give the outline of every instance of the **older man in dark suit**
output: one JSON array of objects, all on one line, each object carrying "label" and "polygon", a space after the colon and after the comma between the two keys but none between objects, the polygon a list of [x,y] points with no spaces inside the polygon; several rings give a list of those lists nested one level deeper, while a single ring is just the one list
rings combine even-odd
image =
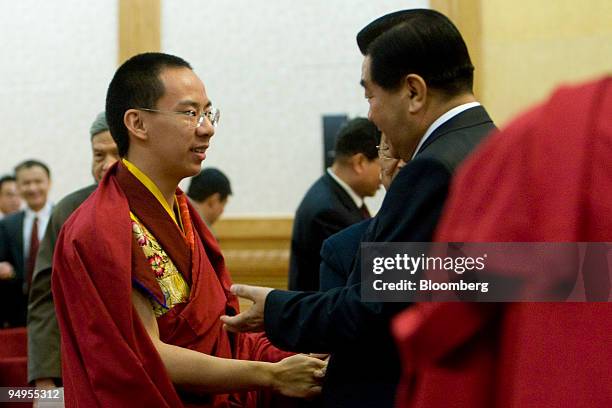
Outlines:
[{"label": "older man in dark suit", "polygon": [[[453,23],[438,12],[423,9],[401,11],[384,16],[365,27],[357,36],[358,45],[365,57],[362,69],[362,84],[370,106],[369,117],[386,136],[399,157],[408,162],[400,171],[391,184],[380,211],[370,224],[363,240],[367,242],[430,241],[440,216],[454,171],[464,159],[495,127],[483,107],[476,101],[472,91],[473,69],[465,43]],[[388,327],[390,319],[409,304],[361,302],[361,264],[359,255],[346,286],[319,293],[290,292],[237,285],[232,290],[255,301],[254,307],[239,315],[222,317],[229,330],[252,331],[264,329],[271,340],[279,346],[296,351],[316,351],[332,353],[323,390],[323,405],[347,407],[392,407],[400,372],[399,361]]]},{"label": "older man in dark suit", "polygon": [[[319,270],[320,284],[319,290],[324,291],[338,287],[345,286],[353,267],[355,261],[355,257],[358,252],[362,238],[369,226],[371,219],[367,219],[351,226],[333,235],[324,241],[320,251],[321,262]],[[381,169],[380,178],[385,190],[389,189],[391,182],[395,177],[401,168],[405,165],[404,161],[395,157],[395,153],[388,143],[384,133],[381,137],[378,153]]]},{"label": "older man in dark suit", "polygon": [[310,187],[299,206],[295,214],[291,244],[289,279],[289,290],[315,291],[319,289],[319,280],[318,269],[321,259],[319,255],[323,241],[330,236],[351,225],[371,217],[363,199],[368,196],[373,196],[379,188],[380,182],[379,178],[380,168],[376,147],[380,139],[380,133],[373,123],[364,118],[357,118],[350,121],[340,130],[335,147],[335,158],[331,167]]}]

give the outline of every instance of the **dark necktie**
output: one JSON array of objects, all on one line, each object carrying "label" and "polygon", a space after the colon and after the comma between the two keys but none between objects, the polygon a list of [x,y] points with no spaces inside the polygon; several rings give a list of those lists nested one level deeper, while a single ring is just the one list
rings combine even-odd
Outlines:
[{"label": "dark necktie", "polygon": [[362,203],[362,206],[360,207],[360,211],[362,215],[363,219],[367,219],[371,218],[371,215],[365,203]]},{"label": "dark necktie", "polygon": [[38,217],[35,217],[32,225],[30,241],[30,247],[26,266],[27,288],[28,292],[31,285],[34,268],[37,254],[39,246],[38,231]]}]

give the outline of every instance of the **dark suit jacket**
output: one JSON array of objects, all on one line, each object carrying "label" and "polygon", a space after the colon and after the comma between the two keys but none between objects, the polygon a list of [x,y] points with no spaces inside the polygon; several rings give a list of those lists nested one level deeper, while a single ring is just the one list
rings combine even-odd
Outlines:
[{"label": "dark suit jacket", "polygon": [[37,379],[52,378],[60,385],[61,374],[60,337],[51,290],[51,270],[54,246],[62,226],[75,209],[97,188],[95,184],[72,193],[61,200],[54,208],[42,241],[41,241],[32,280],[29,298],[27,323],[28,339],[28,381],[31,382]]},{"label": "dark suit jacket", "polygon": [[345,286],[352,270],[354,261],[359,249],[362,238],[372,220],[369,219],[350,226],[326,239],[323,243],[320,254],[321,262],[319,271],[320,283],[320,291],[326,291],[333,288]]},{"label": "dark suit jacket", "polygon": [[0,328],[7,324],[11,327],[25,326],[26,321],[27,299],[23,292],[25,263],[24,259],[23,236],[23,226],[25,215],[25,211],[21,211],[11,214],[0,220],[0,262],[6,261],[12,264],[15,272],[15,279],[0,281]]},{"label": "dark suit jacket", "polygon": [[335,233],[363,219],[362,213],[348,194],[327,172],[315,182],[307,192],[296,212],[293,228],[291,247],[289,278],[289,290],[315,291],[319,290],[319,277],[318,273],[320,262],[319,254],[324,240]]},{"label": "dark suit jacket", "polygon": [[[361,263],[359,255],[346,286],[319,293],[292,292],[275,290],[268,295],[265,307],[265,329],[270,340],[279,347],[295,351],[332,353],[323,390],[324,405],[338,407],[392,407],[400,372],[399,359],[388,327],[391,318],[408,305],[400,303],[361,302]],[[495,128],[484,108],[479,106],[466,110],[436,129],[414,159],[404,166],[392,183],[386,195],[380,211],[370,224],[363,239],[372,242],[408,242],[431,241],[447,195],[453,172],[456,168],[481,140]]]}]

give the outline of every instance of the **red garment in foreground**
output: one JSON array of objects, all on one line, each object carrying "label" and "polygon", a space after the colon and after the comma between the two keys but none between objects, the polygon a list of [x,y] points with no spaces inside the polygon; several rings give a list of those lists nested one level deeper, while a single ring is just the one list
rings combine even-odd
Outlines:
[{"label": "red garment in foreground", "polygon": [[[406,408],[471,407],[612,407],[612,303],[515,303],[511,304],[423,303],[415,306],[396,318],[392,327],[402,354],[404,393],[398,395],[398,407]],[[561,88],[548,101],[514,121],[505,130],[490,138],[466,163],[457,175],[436,237],[436,241],[495,242],[612,242],[612,87],[612,77],[580,86]]]},{"label": "red garment in foreground", "polygon": [[[132,235],[130,209],[154,235],[191,287],[189,302],[176,306],[158,319],[161,341],[219,357],[271,361],[276,361],[288,354],[275,349],[263,336],[241,335],[231,337],[223,330],[219,315],[232,314],[238,310],[237,298],[229,292],[230,280],[217,242],[179,189],[176,194],[183,212],[188,211],[191,224],[184,225],[184,235],[158,201],[121,163],[110,169],[98,188],[66,222],[58,239],[54,257],[52,286],[62,341],[62,365],[67,407],[124,407],[128,406],[179,407],[189,400],[188,406],[228,407],[233,406],[255,406],[258,396],[255,391],[231,395],[210,395],[199,398],[196,403],[190,396],[179,397],[158,354],[132,305],[131,293],[134,286],[163,302],[163,297],[150,267]],[[196,238],[189,240],[191,230]]]}]

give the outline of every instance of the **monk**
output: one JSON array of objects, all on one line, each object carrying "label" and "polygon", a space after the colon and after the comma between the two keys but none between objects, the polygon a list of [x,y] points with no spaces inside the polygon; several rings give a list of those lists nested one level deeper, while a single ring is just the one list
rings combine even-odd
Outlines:
[{"label": "monk", "polygon": [[[612,293],[609,275],[599,274],[589,278],[590,267],[583,262],[579,281],[584,298],[600,303],[423,303],[409,309],[395,319],[393,328],[402,356],[402,384],[397,399],[397,407],[410,408],[578,407],[601,408],[612,406],[612,383],[609,378],[612,367]],[[545,102],[518,118],[482,146],[460,171],[454,183],[436,237],[440,242],[589,242],[588,250],[607,256],[605,246],[598,243],[612,241],[612,171],[609,163],[612,156],[612,76],[587,83],[559,89]]]},{"label": "monk", "polygon": [[238,313],[238,301],[229,289],[231,282],[216,240],[178,187],[179,180],[198,174],[219,118],[219,111],[213,107],[203,83],[183,59],[166,54],[148,53],[132,57],[118,69],[108,89],[106,105],[107,121],[122,160],[109,169],[97,189],[66,222],[58,238],[53,267],[52,285],[62,343],[62,363],[66,406],[229,407],[255,407],[265,399],[257,390],[273,390],[287,396],[308,397],[318,394],[326,363],[303,355],[290,355],[275,348],[262,336],[231,335],[223,330],[219,316]]}]

